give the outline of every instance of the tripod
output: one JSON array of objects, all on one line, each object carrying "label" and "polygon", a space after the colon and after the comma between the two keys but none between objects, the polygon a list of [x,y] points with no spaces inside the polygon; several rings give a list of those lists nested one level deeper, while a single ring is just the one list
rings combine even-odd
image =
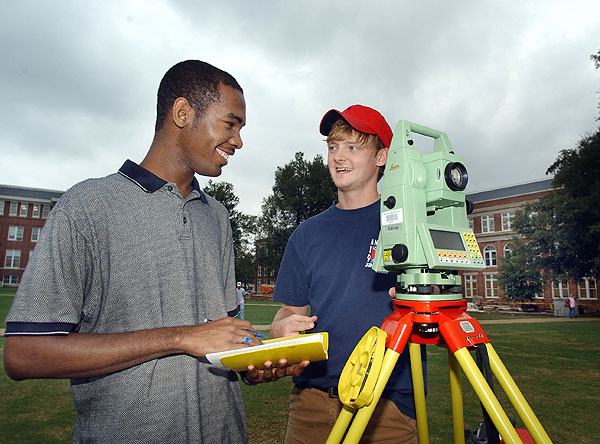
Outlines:
[{"label": "tripod", "polygon": [[453,421],[454,444],[465,444],[461,373],[461,368],[506,444],[522,444],[522,441],[468,350],[481,345],[487,350],[492,371],[529,432],[537,444],[552,444],[550,439],[495,351],[479,323],[466,313],[466,300],[444,300],[444,295],[432,295],[432,300],[413,300],[395,299],[394,312],[384,320],[380,329],[373,327],[361,340],[350,357],[341,376],[338,390],[344,406],[327,440],[327,444],[339,443],[345,435],[344,444],[358,443],[361,438],[396,363],[408,342],[410,356],[419,443],[429,444],[420,344],[432,344],[448,347],[448,353]]}]

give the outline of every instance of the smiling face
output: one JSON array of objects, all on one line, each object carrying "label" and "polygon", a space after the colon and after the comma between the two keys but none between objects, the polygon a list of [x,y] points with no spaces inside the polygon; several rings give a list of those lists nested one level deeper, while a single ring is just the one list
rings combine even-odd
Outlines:
[{"label": "smiling face", "polygon": [[220,175],[223,166],[227,165],[229,156],[233,155],[237,149],[241,149],[243,143],[240,134],[241,128],[246,124],[246,107],[244,98],[241,92],[229,86],[221,84],[219,88],[219,100],[207,107],[202,115],[198,117],[196,112],[191,108],[190,115],[192,123],[186,126],[180,138],[180,147],[183,160],[194,172],[204,176],[215,177]]},{"label": "smiling face", "polygon": [[345,193],[364,193],[370,195],[376,192],[379,167],[384,166],[387,156],[387,149],[376,150],[370,140],[360,137],[360,133],[354,130],[342,140],[328,139],[328,167],[332,178],[338,190],[338,196],[341,202],[341,195]]}]

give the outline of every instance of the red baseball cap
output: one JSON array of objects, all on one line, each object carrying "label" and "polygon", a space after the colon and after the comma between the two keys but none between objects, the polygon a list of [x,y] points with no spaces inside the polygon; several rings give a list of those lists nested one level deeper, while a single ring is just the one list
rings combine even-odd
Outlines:
[{"label": "red baseball cap", "polygon": [[334,109],[327,112],[322,119],[320,125],[320,133],[325,136],[328,136],[334,123],[341,119],[345,120],[349,124],[356,130],[364,133],[377,135],[385,146],[389,148],[393,136],[393,132],[383,116],[377,110],[359,104],[350,106],[342,112]]}]

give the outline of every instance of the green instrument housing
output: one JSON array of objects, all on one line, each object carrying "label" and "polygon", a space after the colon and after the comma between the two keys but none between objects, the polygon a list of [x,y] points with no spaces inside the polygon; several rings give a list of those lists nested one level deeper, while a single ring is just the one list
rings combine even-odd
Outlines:
[{"label": "green instrument housing", "polygon": [[[412,300],[450,300],[463,299],[458,270],[481,270],[486,267],[473,232],[468,225],[465,190],[468,178],[463,158],[455,154],[446,133],[403,120],[397,124],[388,154],[381,189],[381,226],[373,268],[376,272],[400,272],[396,288],[397,298]],[[422,155],[413,147],[413,133],[433,138],[433,152]]]}]

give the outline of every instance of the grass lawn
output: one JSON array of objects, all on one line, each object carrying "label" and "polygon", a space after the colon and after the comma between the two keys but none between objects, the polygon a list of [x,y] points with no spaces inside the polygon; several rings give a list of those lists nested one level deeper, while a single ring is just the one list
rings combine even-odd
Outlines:
[{"label": "grass lawn", "polygon": [[250,321],[253,325],[270,325],[273,318],[281,306],[282,304],[273,301],[251,300],[245,302],[245,318]]},{"label": "grass lawn", "polygon": [[[494,347],[555,444],[566,443],[590,444],[596,442],[600,432],[597,416],[600,406],[600,322],[593,320],[569,322],[518,323],[519,316],[476,313],[478,319],[514,319],[516,323],[484,325],[484,329],[491,340]],[[0,411],[0,443],[65,443],[71,440],[75,416],[68,380],[33,380],[14,382],[7,377],[2,366],[0,370],[0,397],[3,407]],[[242,385],[248,418],[250,444],[281,443],[285,434],[289,393],[291,389],[291,380],[284,379],[277,382],[250,387]],[[428,421],[431,444],[445,444],[453,442],[447,359],[447,350],[428,345]],[[277,303],[250,300],[246,306],[246,318],[256,325],[269,324],[278,307]],[[467,380],[463,377],[465,424],[467,428],[475,429],[481,420],[480,406]],[[12,298],[4,296],[0,293],[0,327],[4,327],[4,319]],[[503,394],[498,396],[510,419],[518,419],[516,414]],[[4,340],[0,339],[0,351]],[[518,428],[523,425],[517,420]]]},{"label": "grass lawn", "polygon": [[13,298],[16,292],[15,288],[4,287],[0,287],[0,328],[5,328],[5,319],[9,309],[12,303]]}]

